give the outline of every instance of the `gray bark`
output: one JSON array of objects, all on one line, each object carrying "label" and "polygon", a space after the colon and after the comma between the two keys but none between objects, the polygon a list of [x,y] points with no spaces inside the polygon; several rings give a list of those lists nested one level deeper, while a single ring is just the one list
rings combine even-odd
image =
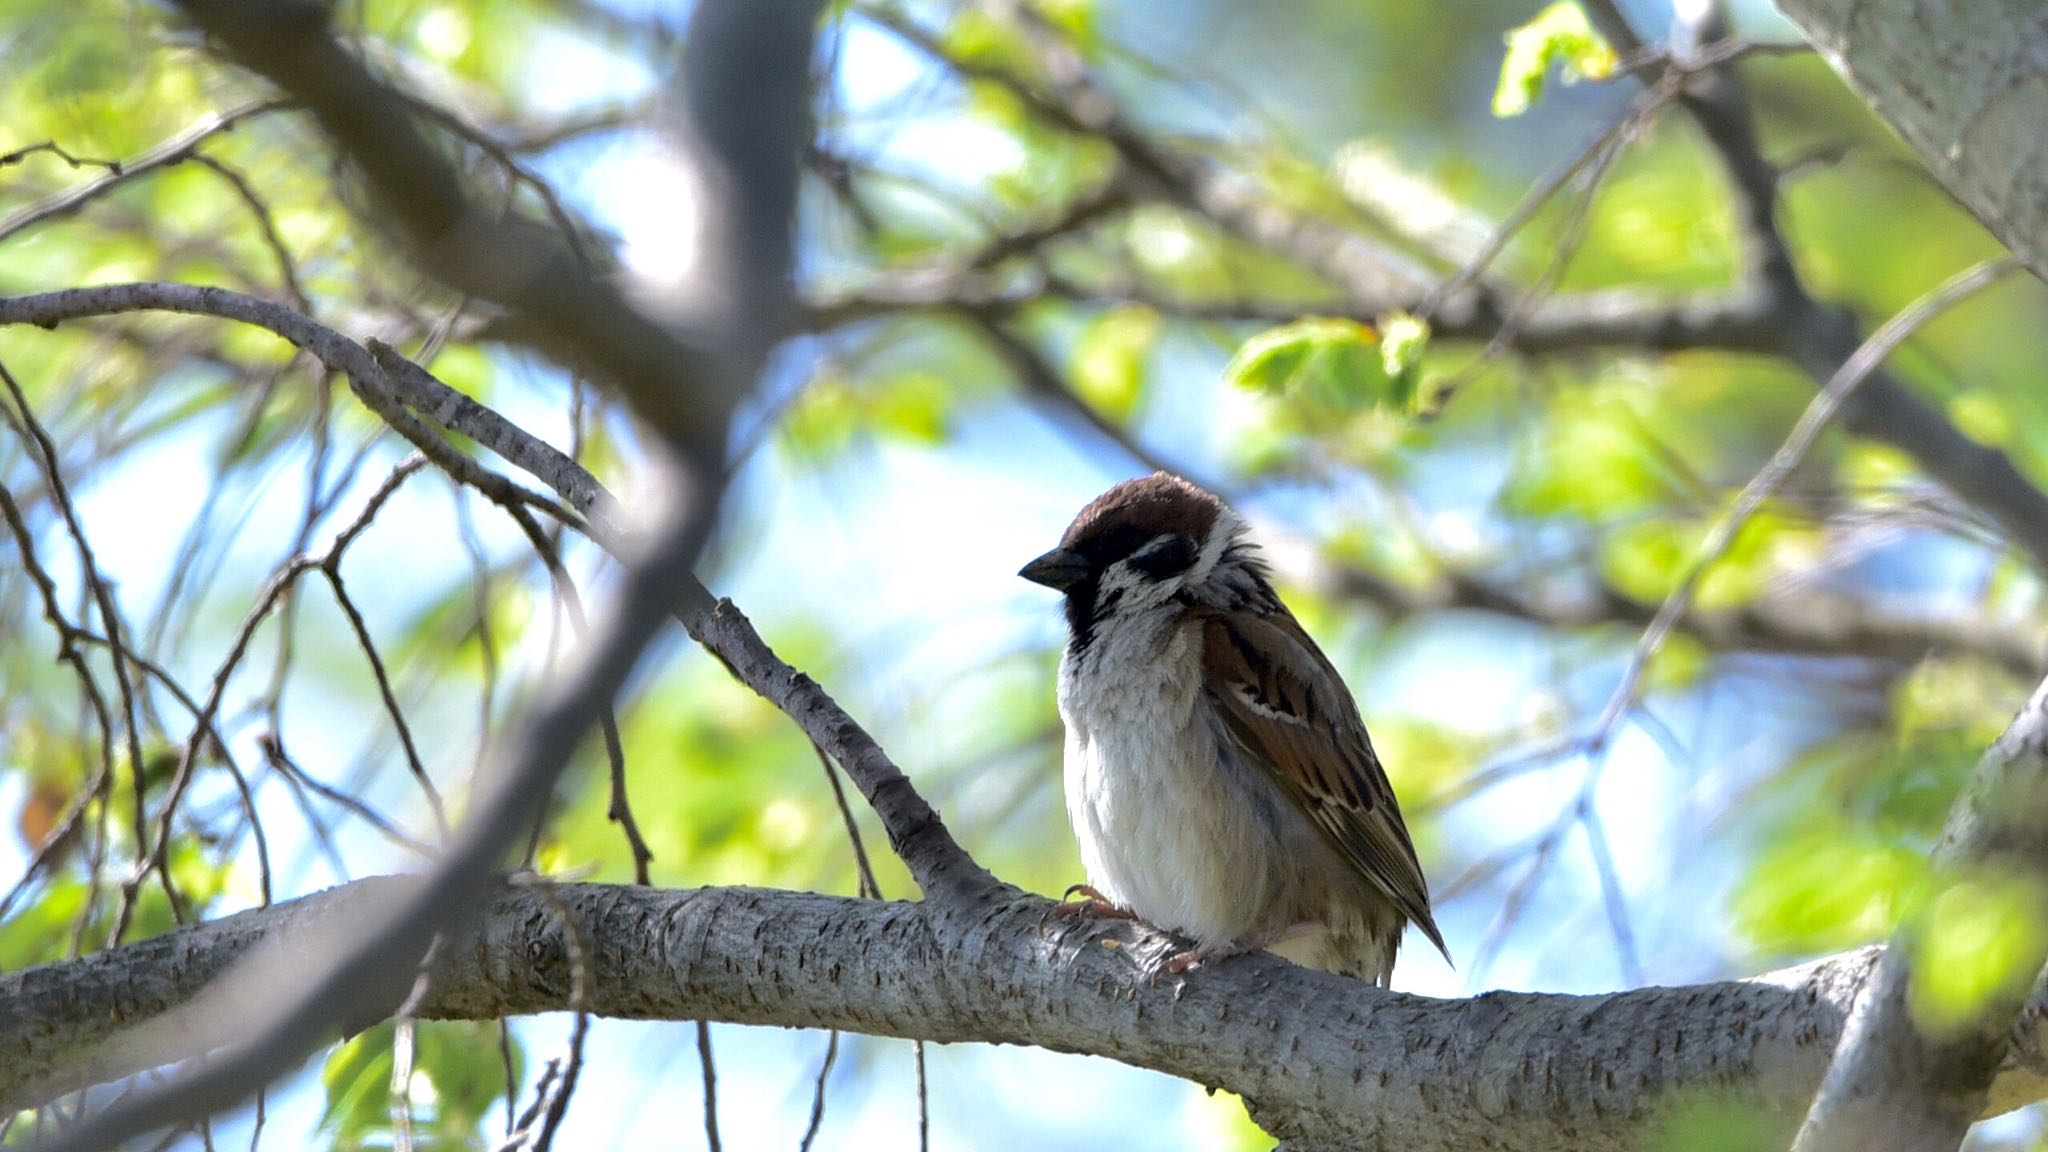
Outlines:
[{"label": "gray bark", "polygon": [[1782,10],[1799,25],[1839,74],[1908,142],[1947,189],[2038,276],[2048,280],[2048,112],[2048,7],[2035,0],[1778,0]]},{"label": "gray bark", "polygon": [[[1011,895],[945,906],[748,889],[666,890],[571,884],[554,891],[588,945],[590,1010],[603,1016],[831,1028],[944,1042],[989,1041],[1099,1054],[1246,1095],[1259,1122],[1292,1146],[1427,1149],[1601,1150],[1640,1147],[1676,1107],[1715,1095],[1793,1126],[1823,1076],[1845,1016],[1881,950],[1865,949],[1749,980],[1588,996],[1504,993],[1447,1001],[1390,992],[1261,956],[1239,958],[1180,982],[1147,980],[1139,967],[1168,941],[1128,924],[1062,934],[1043,925],[1044,901]],[[411,882],[383,877],[196,926],[95,956],[0,976],[0,1108],[9,1109],[227,1042],[247,1005],[201,988],[254,950],[317,947],[322,924],[347,923],[404,894]],[[478,919],[442,941],[421,1016],[476,1019],[568,1009],[572,980],[562,918],[539,893],[505,890]],[[2048,996],[2031,1000],[1991,1087],[1987,1114],[2048,1096]],[[361,1025],[393,1006],[363,1003]]]},{"label": "gray bark", "polygon": [[[1971,1020],[1931,1035],[1914,1016],[1909,999],[1918,974],[1908,935],[1902,933],[1877,967],[1870,992],[1860,998],[1843,1032],[1836,1058],[1800,1132],[1794,1152],[1850,1152],[1880,1146],[1911,1152],[1946,1152],[1957,1147],[1982,1109],[1988,1085],[2005,1054],[2014,1016],[2023,1011],[2032,979],[2048,956],[2048,950],[2036,947],[2009,987],[1994,993]],[[2044,681],[1978,766],[1966,791],[1953,808],[1935,857],[1940,875],[1952,882],[1987,875],[2032,881],[2031,912],[2037,919],[2048,915],[2048,752],[2048,681]]]}]

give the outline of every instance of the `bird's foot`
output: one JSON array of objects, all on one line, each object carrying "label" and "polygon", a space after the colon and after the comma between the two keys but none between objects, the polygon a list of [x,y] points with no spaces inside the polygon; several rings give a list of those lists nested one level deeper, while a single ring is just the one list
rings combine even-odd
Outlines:
[{"label": "bird's foot", "polygon": [[1181,976],[1196,968],[1211,964],[1256,949],[1234,942],[1229,944],[1201,946],[1174,953],[1163,958],[1155,972]]},{"label": "bird's foot", "polygon": [[1047,912],[1050,917],[1063,920],[1096,919],[1136,920],[1136,914],[1127,908],[1116,904],[1091,885],[1080,883],[1069,886],[1061,900]]},{"label": "bird's foot", "polygon": [[1065,892],[1061,900],[1048,908],[1041,919],[1041,930],[1055,920],[1065,925],[1061,932],[1061,936],[1084,921],[1099,920],[1137,920],[1134,912],[1110,900],[1095,888],[1084,883],[1070,886]]},{"label": "bird's foot", "polygon": [[1200,946],[1169,955],[1160,962],[1158,971],[1180,976],[1191,970],[1239,955],[1263,950],[1316,929],[1319,925],[1314,922],[1300,922],[1276,931],[1255,932],[1226,943]]}]

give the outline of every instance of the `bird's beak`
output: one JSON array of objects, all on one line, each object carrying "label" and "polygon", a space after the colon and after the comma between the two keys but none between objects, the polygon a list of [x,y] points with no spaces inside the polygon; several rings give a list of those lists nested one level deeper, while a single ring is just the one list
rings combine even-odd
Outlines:
[{"label": "bird's beak", "polygon": [[1064,592],[1082,581],[1088,575],[1089,567],[1083,556],[1062,548],[1056,548],[1035,559],[1021,569],[1019,575],[1027,580]]}]

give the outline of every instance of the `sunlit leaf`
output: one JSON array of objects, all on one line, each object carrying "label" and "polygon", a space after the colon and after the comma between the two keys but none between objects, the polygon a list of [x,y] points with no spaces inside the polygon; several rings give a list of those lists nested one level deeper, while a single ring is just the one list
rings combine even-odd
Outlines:
[{"label": "sunlit leaf", "polygon": [[337,1046],[324,1063],[320,1079],[327,1099],[320,1126],[333,1134],[338,1152],[368,1148],[374,1137],[390,1130],[389,1092],[394,1062],[391,1046],[396,1027],[387,1021]]},{"label": "sunlit leaf", "polygon": [[1392,386],[1377,334],[1371,327],[1346,319],[1313,317],[1271,328],[1246,340],[1224,369],[1225,379],[1235,387],[1270,395],[1295,398],[1321,409],[1341,412],[1392,399]]},{"label": "sunlit leaf", "polygon": [[911,443],[933,445],[943,442],[949,430],[954,391],[949,382],[932,372],[905,372],[872,383],[866,407],[874,427],[879,431]]},{"label": "sunlit leaf", "polygon": [[1936,1038],[1970,1026],[1991,1004],[2015,1004],[2032,984],[2048,948],[2048,903],[2039,883],[2013,875],[1982,875],[1950,882],[1930,901],[1913,932],[1914,965],[1908,1000],[1916,1023]]},{"label": "sunlit leaf", "polygon": [[1973,388],[1953,398],[1948,405],[1949,416],[1956,426],[1972,439],[1991,446],[2004,446],[2012,441],[2015,431],[2014,414],[2007,399],[1997,392],[1987,388]]},{"label": "sunlit leaf", "polygon": [[850,441],[858,425],[858,404],[847,381],[835,375],[821,375],[810,382],[785,412],[780,427],[783,442],[797,457],[823,459],[834,455]]},{"label": "sunlit leaf", "polygon": [[[1810,556],[1817,545],[1814,530],[1805,521],[1762,511],[1750,516],[1725,552],[1707,569],[1694,594],[1693,606],[1708,612],[1736,607],[1754,600],[1785,572],[1795,568]],[[1686,575],[1699,564],[1708,526],[1694,522],[1646,519],[1615,529],[1603,542],[1600,554],[1601,571],[1619,589],[1638,600],[1657,601],[1671,594]]]},{"label": "sunlit leaf", "polygon": [[0,923],[0,971],[13,971],[62,958],[66,953],[74,922],[85,906],[90,891],[84,880],[64,879],[46,885],[34,898],[23,903],[5,923]]},{"label": "sunlit leaf", "polygon": [[1069,373],[1077,391],[1096,409],[1117,422],[1128,420],[1135,410],[1143,391],[1150,356],[1163,326],[1157,312],[1143,306],[1127,306],[1111,309],[1092,319],[1075,342]]},{"label": "sunlit leaf", "polygon": [[[458,1147],[471,1144],[489,1106],[504,1095],[504,1072],[495,1023],[485,1021],[416,1021],[413,1026],[412,1111],[415,1134],[425,1136],[429,1146]],[[348,1152],[388,1146],[392,1129],[395,1022],[385,1021],[337,1046],[328,1056],[320,1075],[327,1102],[320,1121],[322,1129],[333,1135],[335,1149]],[[513,1053],[515,1081],[523,1063],[523,1053],[515,1043]]]},{"label": "sunlit leaf", "polygon": [[1769,954],[1798,954],[1842,948],[1875,940],[1890,931],[1902,900],[1926,872],[1925,856],[1848,827],[1829,825],[1773,843],[1759,855],[1734,897],[1731,913],[1742,934]]},{"label": "sunlit leaf", "polygon": [[1959,732],[1969,744],[1982,748],[1998,737],[2026,691],[2010,674],[1981,660],[1950,658],[1930,658],[1915,665],[1898,683],[1892,695],[1894,727],[1904,737],[1951,730]]},{"label": "sunlit leaf", "polygon": [[[1534,449],[1510,479],[1505,499],[1511,510],[1532,516],[1571,515],[1600,521],[1667,505],[1681,495],[1675,476],[1645,434],[1643,424],[1631,411],[1628,397],[1612,386],[1558,396],[1538,434]],[[1657,582],[1645,579],[1630,588],[1652,588]],[[1666,551],[1656,563],[1661,570],[1671,556]]]},{"label": "sunlit leaf", "polygon": [[1435,399],[1420,388],[1422,359],[1431,336],[1428,323],[1404,311],[1397,311],[1381,318],[1379,324],[1382,365],[1393,402],[1416,412],[1433,412],[1436,406]]},{"label": "sunlit leaf", "polygon": [[1650,661],[1646,675],[1646,685],[1653,691],[1670,691],[1686,687],[1698,682],[1711,665],[1711,655],[1704,643],[1682,632],[1668,636]]},{"label": "sunlit leaf", "polygon": [[1514,117],[1526,111],[1542,94],[1546,73],[1553,63],[1562,62],[1562,77],[1567,84],[1583,79],[1602,79],[1611,75],[1619,60],[1613,49],[1591,25],[1578,0],[1558,0],[1542,10],[1532,21],[1510,31],[1506,37],[1507,48],[1491,108],[1497,117]]}]

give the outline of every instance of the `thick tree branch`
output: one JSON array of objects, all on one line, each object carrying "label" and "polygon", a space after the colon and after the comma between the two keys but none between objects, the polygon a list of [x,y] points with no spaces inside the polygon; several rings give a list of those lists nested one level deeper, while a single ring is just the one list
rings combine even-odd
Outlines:
[{"label": "thick tree branch", "polygon": [[2048,120],[2048,10],[2035,0],[1779,0],[1779,7],[1798,24],[1837,72],[1901,135],[1948,190],[2038,276],[2048,281],[2048,139],[2040,130]]},{"label": "thick tree branch", "polygon": [[[1960,1145],[1970,1123],[1977,1118],[2007,1053],[2016,1015],[2026,1021],[2037,1003],[2027,999],[2048,953],[2048,943],[2037,930],[2020,962],[1970,1019],[1933,1028],[1915,1013],[1914,986],[1925,979],[1910,935],[1902,932],[1877,966],[1869,989],[1856,1003],[1831,1068],[1799,1134],[1794,1152],[1853,1152],[1880,1146],[1905,1152],[1948,1152]],[[1952,811],[1936,854],[1937,874],[1951,889],[1993,880],[2023,885],[1998,912],[2036,924],[2048,918],[2048,679],[2043,683],[1979,764],[1969,786]]]},{"label": "thick tree branch", "polygon": [[[573,884],[554,893],[591,946],[590,1010],[604,1016],[833,1028],[946,1042],[991,1041],[1098,1054],[1246,1094],[1260,1120],[1283,1139],[1349,1148],[1587,1150],[1639,1148],[1674,1109],[1715,1095],[1791,1123],[1821,1077],[1844,1014],[1879,952],[1869,948],[1751,980],[1590,996],[1494,993],[1455,1002],[1391,993],[1261,956],[1238,959],[1179,983],[1148,980],[1142,958],[1171,942],[1123,924],[1105,938],[1042,928],[1046,903],[1036,898],[958,908],[745,889],[662,890]],[[265,910],[247,912],[95,956],[0,977],[0,1106],[11,1107],[195,1051],[215,1039],[208,1012],[180,1013],[210,977],[257,948],[288,953],[318,942],[321,926],[352,921],[359,907],[395,899],[415,881],[368,880]],[[439,950],[421,1016],[475,1019],[568,1009],[572,984],[562,922],[536,892],[510,889]],[[1990,1109],[2005,1110],[2048,1094],[2042,998],[2035,998],[1995,1082]]]}]

